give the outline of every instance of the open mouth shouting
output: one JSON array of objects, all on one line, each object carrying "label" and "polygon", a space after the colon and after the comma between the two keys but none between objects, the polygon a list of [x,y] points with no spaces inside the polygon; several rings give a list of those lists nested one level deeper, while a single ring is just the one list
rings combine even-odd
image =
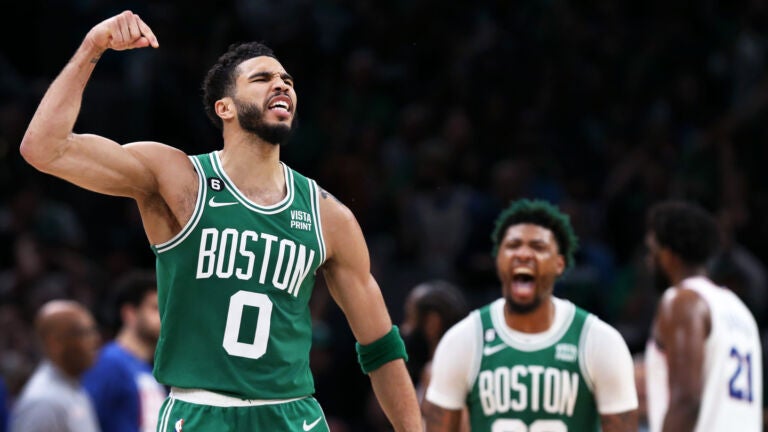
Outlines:
[{"label": "open mouth shouting", "polygon": [[510,285],[512,297],[518,300],[526,301],[531,299],[535,296],[536,288],[536,280],[533,269],[526,267],[519,267],[514,269]]},{"label": "open mouth shouting", "polygon": [[291,98],[285,95],[277,95],[270,99],[267,107],[268,111],[274,113],[279,119],[284,120],[290,119],[292,114],[293,108]]}]

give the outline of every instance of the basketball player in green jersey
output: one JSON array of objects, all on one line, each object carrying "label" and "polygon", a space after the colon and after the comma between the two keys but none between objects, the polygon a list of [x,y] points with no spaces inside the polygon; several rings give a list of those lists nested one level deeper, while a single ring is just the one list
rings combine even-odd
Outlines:
[{"label": "basketball player in green jersey", "polygon": [[502,298],[476,310],[449,330],[440,341],[433,359],[431,380],[422,406],[428,431],[458,431],[464,415],[468,415],[472,432],[539,432],[636,431],[638,403],[631,354],[623,338],[614,328],[571,303],[552,295],[555,282],[573,262],[577,240],[567,216],[545,200],[520,200],[513,203],[499,215],[492,237],[498,277],[501,282]]},{"label": "basketball player in green jersey", "polygon": [[192,157],[175,148],[156,142],[144,141],[121,145],[100,135],[73,133],[85,86],[104,52],[160,46],[151,28],[138,16],[127,10],[94,26],[42,99],[21,143],[21,154],[35,168],[95,192],[133,198],[138,205],[147,237],[157,258],[158,297],[162,322],[153,371],[158,380],[172,389],[159,414],[158,431],[328,431],[327,421],[313,395],[314,385],[309,366],[311,321],[308,304],[316,272],[322,271],[331,294],[344,313],[357,340],[358,361],[369,376],[383,410],[396,431],[421,431],[422,424],[414,387],[405,368],[406,351],[397,327],[393,325],[378,285],[370,273],[369,253],[359,225],[351,211],[309,180],[280,162],[280,146],[290,134],[296,112],[297,98],[292,79],[268,47],[258,43],[234,44],[208,72],[204,85],[205,112],[222,132],[223,150]]}]

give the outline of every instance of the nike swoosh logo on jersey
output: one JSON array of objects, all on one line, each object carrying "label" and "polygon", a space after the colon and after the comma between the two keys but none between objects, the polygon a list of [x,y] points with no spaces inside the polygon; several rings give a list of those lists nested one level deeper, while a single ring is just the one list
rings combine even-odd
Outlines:
[{"label": "nike swoosh logo on jersey", "polygon": [[212,197],[209,201],[208,203],[210,207],[221,207],[225,206],[234,205],[238,203],[236,202],[218,202],[214,201],[214,197]]},{"label": "nike swoosh logo on jersey", "polygon": [[486,346],[483,348],[483,352],[484,356],[489,356],[494,354],[502,350],[508,346],[504,343],[502,343],[492,346]]},{"label": "nike swoosh logo on jersey", "polygon": [[307,424],[306,420],[304,420],[303,425],[303,429],[304,431],[308,431],[315,427],[320,421],[321,421],[322,417],[318,417],[317,419],[312,422],[308,424]]}]

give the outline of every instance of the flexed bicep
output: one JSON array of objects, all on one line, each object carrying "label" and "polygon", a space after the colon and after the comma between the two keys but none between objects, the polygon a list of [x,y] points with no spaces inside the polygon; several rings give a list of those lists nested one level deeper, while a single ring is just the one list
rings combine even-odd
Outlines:
[{"label": "flexed bicep", "polygon": [[120,50],[150,46],[157,46],[157,39],[147,24],[129,10],[101,22],[91,29],[71,59],[48,88],[30,122],[20,145],[20,151],[25,160],[39,170],[64,179],[87,189],[113,195],[138,197],[154,187],[155,178],[140,157],[109,138],[90,134],[78,134],[73,131],[80,110],[84,90],[101,55],[108,49]]},{"label": "flexed bicep", "polygon": [[74,135],[64,148],[61,154],[49,163],[38,167],[42,171],[68,181],[83,188],[104,194],[137,198],[139,196],[151,193],[157,189],[155,175],[130,146],[123,146],[109,139],[95,135]]}]

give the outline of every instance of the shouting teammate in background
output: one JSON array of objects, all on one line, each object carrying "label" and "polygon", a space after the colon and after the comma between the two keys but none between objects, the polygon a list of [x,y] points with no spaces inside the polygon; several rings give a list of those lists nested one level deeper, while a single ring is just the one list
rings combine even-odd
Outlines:
[{"label": "shouting teammate in background", "polygon": [[646,243],[655,274],[666,289],[658,306],[645,357],[649,424],[651,432],[724,431],[754,432],[762,430],[762,356],[760,335],[754,317],[742,301],[729,289],[715,285],[707,276],[706,264],[717,250],[719,232],[714,218],[698,205],[680,201],[668,201],[654,205],[648,212]]},{"label": "shouting teammate in background", "polygon": [[322,271],[332,296],[345,314],[358,344],[358,357],[387,416],[396,431],[421,431],[421,418],[415,391],[405,367],[406,352],[397,328],[392,322],[379,287],[371,273],[368,249],[357,220],[349,209],[308,179],[280,161],[280,145],[289,139],[298,105],[293,80],[269,48],[259,43],[234,44],[209,71],[204,82],[204,107],[209,117],[222,132],[223,150],[190,157],[178,149],[156,142],[144,141],[122,145],[99,135],[73,133],[85,86],[104,51],[160,46],[148,24],[127,10],[94,26],[42,99],[21,143],[23,157],[39,170],[99,193],[133,198],[138,205],[147,237],[156,256],[161,332],[155,355],[154,373],[158,381],[173,388],[160,413],[157,431],[328,431],[322,409],[313,397],[314,385],[309,365],[312,326],[308,304],[317,271]]},{"label": "shouting teammate in background", "polygon": [[492,237],[497,270],[503,297],[475,311],[451,328],[440,342],[433,359],[431,379],[423,406],[428,432],[457,430],[466,405],[472,432],[518,431],[576,432],[596,431],[613,432],[636,431],[638,403],[631,355],[624,339],[614,328],[568,301],[553,296],[554,283],[573,262],[577,240],[567,216],[546,201],[520,200],[513,203],[499,215]]}]

